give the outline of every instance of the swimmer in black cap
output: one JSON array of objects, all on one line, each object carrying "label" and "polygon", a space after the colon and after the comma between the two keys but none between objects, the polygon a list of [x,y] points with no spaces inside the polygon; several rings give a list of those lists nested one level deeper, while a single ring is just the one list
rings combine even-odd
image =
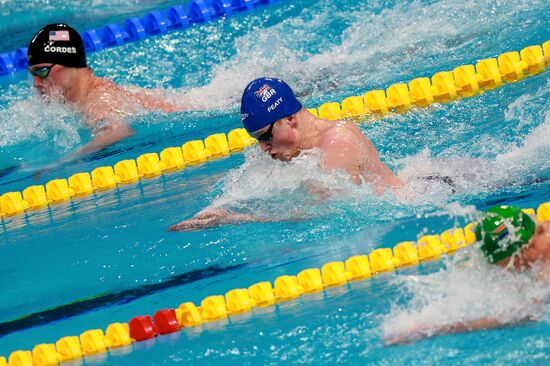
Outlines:
[{"label": "swimmer in black cap", "polygon": [[161,98],[152,96],[148,90],[137,88],[127,88],[119,86],[107,79],[96,77],[91,69],[87,66],[85,49],[81,37],[76,30],[65,24],[50,24],[41,29],[32,39],[28,48],[28,55],[29,71],[32,75],[34,80],[33,85],[43,95],[61,102],[66,102],[73,106],[84,115],[86,124],[94,130],[94,139],[80,150],[79,153],[87,153],[96,151],[133,134],[133,130],[126,125],[125,120],[128,116],[140,110],[155,110],[165,112],[173,112],[183,108],[164,102]]},{"label": "swimmer in black cap", "polygon": [[[546,286],[550,284],[550,221],[537,222],[519,208],[512,206],[497,206],[489,209],[483,218],[477,223],[475,231],[476,238],[480,244],[480,250],[489,263],[518,272],[535,269],[534,273],[538,281]],[[386,345],[415,341],[424,338],[444,334],[465,332],[476,330],[498,328],[509,324],[495,316],[448,324],[437,327],[432,325],[418,324],[406,332],[385,340]],[[537,320],[534,316],[528,314],[515,322]]]}]

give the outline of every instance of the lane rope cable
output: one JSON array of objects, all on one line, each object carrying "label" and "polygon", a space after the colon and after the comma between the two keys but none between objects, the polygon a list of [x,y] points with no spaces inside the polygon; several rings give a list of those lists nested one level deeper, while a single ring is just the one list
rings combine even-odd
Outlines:
[{"label": "lane rope cable", "polygon": [[[502,86],[543,72],[550,64],[550,41],[546,41],[542,46],[535,45],[527,47],[518,52],[507,52],[496,57],[481,60],[474,65],[464,65],[456,67],[453,71],[436,72],[431,78],[426,77],[416,78],[407,83],[393,84],[385,90],[371,90],[360,96],[349,96],[342,101],[325,103],[318,107],[308,109],[311,113],[328,120],[351,119],[359,122],[376,118],[389,113],[405,113],[415,107],[422,108],[434,103],[445,103],[464,98],[472,97]],[[237,128],[227,134],[221,133],[211,135],[202,140],[194,140],[186,142],[180,147],[169,147],[158,153],[146,153],[135,159],[122,160],[111,166],[98,167],[90,173],[84,172],[74,174],[67,179],[54,179],[43,185],[29,186],[22,191],[8,192],[0,196],[0,217],[4,223],[10,217],[65,202],[77,198],[91,195],[95,192],[113,189],[120,185],[128,184],[216,159],[224,157],[231,153],[239,152],[257,142],[242,128]]]},{"label": "lane rope cable", "polygon": [[[261,6],[271,4],[282,0],[194,0],[187,4],[173,6],[167,9],[152,11],[140,18],[131,18],[124,21],[120,24],[116,23],[109,24],[99,28],[85,31],[81,34],[87,53],[91,53],[137,41],[150,37],[165,34],[171,31],[189,28],[190,26],[209,22],[222,17],[230,17],[239,12],[249,11]],[[27,46],[12,52],[0,53],[0,76],[8,76],[19,71],[27,70],[28,65],[27,54]]]},{"label": "lane rope cable", "polygon": [[[225,295],[214,295],[205,297],[197,307],[193,302],[183,302],[175,309],[160,309],[152,317],[148,315],[134,317],[127,323],[116,322],[108,325],[105,332],[101,329],[88,330],[77,336],[67,336],[61,338],[54,343],[44,343],[36,345],[32,350],[17,350],[11,353],[7,362],[4,357],[0,357],[0,366],[48,366],[88,356],[107,352],[111,349],[127,346],[132,348],[132,343],[144,341],[209,322],[225,319],[229,316],[253,311],[254,307],[269,307],[281,302],[294,300],[303,295],[323,291],[327,288],[345,285],[349,282],[368,279],[374,276],[431,261],[438,260],[445,255],[449,255],[472,244],[477,240],[473,231],[477,223],[473,222],[462,228],[451,228],[438,235],[425,235],[414,241],[400,242],[392,248],[378,248],[365,255],[355,255],[344,261],[335,261],[326,263],[320,268],[310,268],[302,270],[296,275],[281,275],[272,282],[267,281],[256,283],[246,287],[229,290]],[[522,209],[525,213],[536,216],[538,221],[550,221],[550,201],[539,205],[537,209]]]}]

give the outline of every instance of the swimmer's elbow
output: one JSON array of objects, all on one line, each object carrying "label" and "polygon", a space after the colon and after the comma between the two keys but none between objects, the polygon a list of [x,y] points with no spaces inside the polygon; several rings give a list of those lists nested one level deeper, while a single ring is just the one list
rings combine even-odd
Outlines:
[{"label": "swimmer's elbow", "polygon": [[351,180],[354,184],[358,185],[358,186],[362,184],[362,180],[360,176],[357,174],[352,174],[351,176]]},{"label": "swimmer's elbow", "polygon": [[104,126],[101,130],[97,132],[95,137],[87,144],[79,150],[77,151],[77,155],[81,155],[95,152],[107,147],[119,141],[129,137],[135,133],[133,129],[123,124],[117,125],[108,125]]},{"label": "swimmer's elbow", "polygon": [[130,127],[125,124],[121,123],[114,129],[116,132],[117,136],[121,137],[119,138],[121,139],[129,137],[135,134],[135,131]]},{"label": "swimmer's elbow", "polygon": [[111,122],[106,125],[97,131],[97,137],[102,136],[109,140],[113,140],[110,142],[115,142],[131,136],[135,134],[135,131],[124,123],[120,122]]}]

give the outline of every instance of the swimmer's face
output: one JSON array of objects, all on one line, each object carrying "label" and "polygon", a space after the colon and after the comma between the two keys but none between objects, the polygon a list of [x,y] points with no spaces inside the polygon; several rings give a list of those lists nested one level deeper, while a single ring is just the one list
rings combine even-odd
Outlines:
[{"label": "swimmer's face", "polygon": [[[300,153],[296,131],[296,124],[295,115],[278,120],[273,126],[272,131],[272,137],[270,141],[260,141],[260,146],[263,151],[268,153],[273,159],[277,159],[281,161],[290,161]],[[269,131],[270,125],[255,133],[256,136],[260,136]]]},{"label": "swimmer's face", "polygon": [[49,68],[49,72],[46,76],[42,75],[33,75],[33,86],[43,95],[51,97],[56,93],[65,96],[67,90],[69,90],[70,86],[73,82],[73,68],[69,68],[61,65],[56,65],[49,63],[33,65],[28,71],[32,74],[37,70],[45,69]]},{"label": "swimmer's face", "polygon": [[528,244],[523,247],[518,255],[506,258],[496,264],[503,267],[508,267],[511,260],[514,260],[513,266],[516,270],[521,271],[531,267],[536,262],[540,260],[549,261],[550,263],[550,221],[538,223],[535,229],[535,231]]},{"label": "swimmer's face", "polygon": [[540,259],[550,259],[550,220],[545,222],[539,222],[536,227],[533,235],[530,240],[528,245],[522,249],[521,253],[523,258],[526,262],[531,263],[536,261]]}]

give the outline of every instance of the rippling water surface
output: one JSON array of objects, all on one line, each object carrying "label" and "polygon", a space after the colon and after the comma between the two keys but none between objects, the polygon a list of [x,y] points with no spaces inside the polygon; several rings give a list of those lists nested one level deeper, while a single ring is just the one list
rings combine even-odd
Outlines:
[{"label": "rippling water surface", "polygon": [[[550,198],[550,81],[546,72],[482,95],[361,124],[362,131],[373,141],[383,159],[407,184],[405,197],[375,196],[368,186],[354,186],[339,172],[327,173],[318,168],[317,153],[305,154],[289,164],[273,162],[255,147],[243,153],[24,215],[5,219],[0,227],[0,355],[19,349],[31,349],[34,345],[132,318],[213,295],[358,254],[470,222],[489,206],[504,202],[532,208]],[[248,13],[91,54],[88,62],[96,73],[121,84],[160,89],[168,100],[193,106],[194,112],[136,115],[128,121],[137,134],[89,158],[55,167],[35,180],[34,173],[90,141],[90,133],[69,106],[45,102],[32,90],[29,76],[22,74],[0,80],[0,190],[7,192],[104,165],[239,127],[238,103],[247,80],[266,75],[281,77],[291,84],[308,107],[425,76],[550,39],[550,5],[545,1],[352,1],[283,1]],[[438,325],[495,312],[507,320],[530,308],[521,301],[527,297],[543,297],[547,291],[527,276],[499,272],[480,261],[474,247],[454,257],[362,281],[181,332],[93,358],[85,363],[122,365],[191,363],[294,364],[548,364],[548,316],[544,305],[540,321],[509,328],[432,338],[408,345],[385,347],[383,340],[416,324]],[[138,2],[94,0],[71,5],[55,1],[0,1],[0,52],[21,48],[43,23],[63,20],[84,30],[175,4],[170,1]],[[192,233],[167,233],[166,228],[214,203],[279,221],[228,226]],[[330,188],[332,197],[321,202],[307,194],[311,182]],[[455,189],[440,180],[425,179],[431,176],[451,177]]]}]

